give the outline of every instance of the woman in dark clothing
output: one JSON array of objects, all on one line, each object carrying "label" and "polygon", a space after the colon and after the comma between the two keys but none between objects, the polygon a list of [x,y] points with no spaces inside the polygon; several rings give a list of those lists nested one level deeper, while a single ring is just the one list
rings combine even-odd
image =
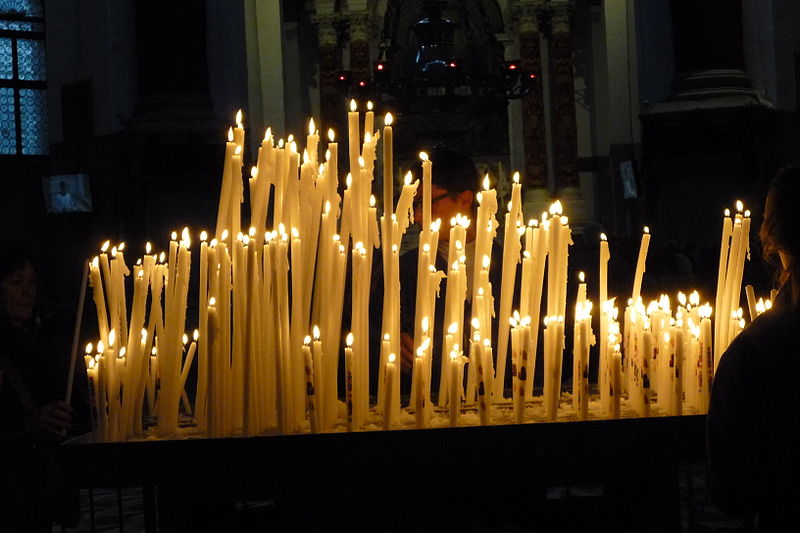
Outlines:
[{"label": "woman in dark clothing", "polygon": [[756,319],[736,338],[720,360],[714,382],[707,424],[708,445],[712,492],[718,505],[729,512],[743,516],[755,516],[760,531],[785,530],[786,521],[795,515],[794,508],[800,496],[800,399],[797,382],[800,371],[800,271],[800,166],[792,166],[782,170],[774,179],[768,193],[760,235],[766,259],[777,267],[777,280],[780,290],[774,309]]},{"label": "woman in dark clothing", "polygon": [[[59,341],[68,337],[60,333],[51,321],[41,319],[36,306],[37,287],[35,266],[31,255],[26,249],[4,245],[0,249],[0,449],[2,453],[0,513],[0,530],[50,530],[52,517],[63,514],[66,504],[63,492],[57,495],[46,487],[53,479],[46,474],[42,459],[44,452],[65,438],[73,424],[73,409],[63,401],[67,381],[68,345]],[[76,403],[85,408],[82,394],[75,394]]]}]

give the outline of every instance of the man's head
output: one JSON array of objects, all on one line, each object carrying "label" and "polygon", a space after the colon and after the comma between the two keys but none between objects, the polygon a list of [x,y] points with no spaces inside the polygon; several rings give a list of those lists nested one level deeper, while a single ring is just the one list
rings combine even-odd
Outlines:
[{"label": "man's head", "polygon": [[[458,213],[473,218],[476,191],[479,187],[479,180],[477,171],[474,164],[469,156],[445,148],[437,147],[428,152],[432,165],[431,210],[432,220],[441,219],[442,223],[442,230],[440,234],[440,240],[447,240],[449,233],[445,228],[449,227],[450,220]],[[414,217],[417,222],[422,222],[422,187],[419,187],[414,204],[415,212]],[[411,170],[415,177],[422,178],[422,165],[419,161],[412,166]]]}]

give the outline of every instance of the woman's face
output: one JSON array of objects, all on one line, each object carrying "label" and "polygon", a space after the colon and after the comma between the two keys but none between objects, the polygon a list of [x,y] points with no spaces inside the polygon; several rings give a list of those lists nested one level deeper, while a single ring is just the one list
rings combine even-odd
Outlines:
[{"label": "woman's face", "polygon": [[32,317],[36,295],[36,273],[32,265],[26,261],[22,268],[16,270],[5,276],[0,283],[0,303],[2,303],[2,313],[15,325],[19,325]]}]

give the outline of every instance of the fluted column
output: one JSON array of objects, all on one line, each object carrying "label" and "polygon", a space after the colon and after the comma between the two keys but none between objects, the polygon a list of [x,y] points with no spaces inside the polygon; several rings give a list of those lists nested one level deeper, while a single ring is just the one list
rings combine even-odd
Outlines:
[{"label": "fluted column", "polygon": [[518,5],[520,45],[520,68],[526,74],[531,73],[536,77],[528,82],[532,85],[528,93],[522,98],[524,160],[525,164],[524,181],[527,188],[546,189],[548,176],[547,163],[545,118],[542,79],[542,65],[539,24],[539,10],[542,2],[525,2]]},{"label": "fluted column", "polygon": [[577,131],[574,86],[573,53],[571,42],[571,21],[573,6],[571,1],[554,1],[549,3],[552,9],[550,47],[550,63],[551,77],[554,150],[554,166],[558,188],[571,187],[578,187],[577,150]]},{"label": "fluted column", "polygon": [[338,134],[343,133],[342,118],[344,114],[344,101],[337,85],[337,72],[342,71],[342,61],[341,50],[338,44],[338,32],[339,16],[335,14],[316,15],[313,20],[317,29],[319,48],[319,78],[321,127],[324,128],[323,135],[330,127]]}]

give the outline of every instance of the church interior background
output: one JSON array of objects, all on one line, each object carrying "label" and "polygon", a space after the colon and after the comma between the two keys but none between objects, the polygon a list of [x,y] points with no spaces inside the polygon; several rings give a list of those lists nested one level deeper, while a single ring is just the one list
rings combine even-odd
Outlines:
[{"label": "church interior background", "polygon": [[[309,117],[346,138],[345,115],[350,98],[373,101],[377,115],[395,114],[396,165],[407,168],[420,148],[439,141],[473,156],[477,166],[497,180],[499,193],[509,195],[511,174],[518,170],[523,178],[525,217],[538,215],[555,197],[561,199],[574,227],[576,246],[595,242],[602,230],[618,245],[623,270],[632,266],[642,225],[652,227],[654,255],[679,252],[690,258],[696,285],[712,287],[716,265],[720,214],[738,198],[751,207],[756,228],[769,178],[800,155],[800,3],[790,0],[232,0],[184,1],[0,0],[0,223],[3,239],[30,243],[42,259],[43,294],[57,312],[74,313],[83,263],[105,239],[135,243],[167,238],[177,227],[212,228],[216,213],[226,132],[239,108],[249,133],[244,165],[253,160],[261,134],[269,125],[276,137],[304,134]],[[418,54],[426,51],[423,18],[429,25],[446,20],[452,43],[426,49],[445,63],[424,73]],[[53,203],[63,180],[80,199],[58,213]],[[765,292],[769,281],[756,260],[749,262],[744,277]],[[652,270],[654,279],[686,275]]]}]

